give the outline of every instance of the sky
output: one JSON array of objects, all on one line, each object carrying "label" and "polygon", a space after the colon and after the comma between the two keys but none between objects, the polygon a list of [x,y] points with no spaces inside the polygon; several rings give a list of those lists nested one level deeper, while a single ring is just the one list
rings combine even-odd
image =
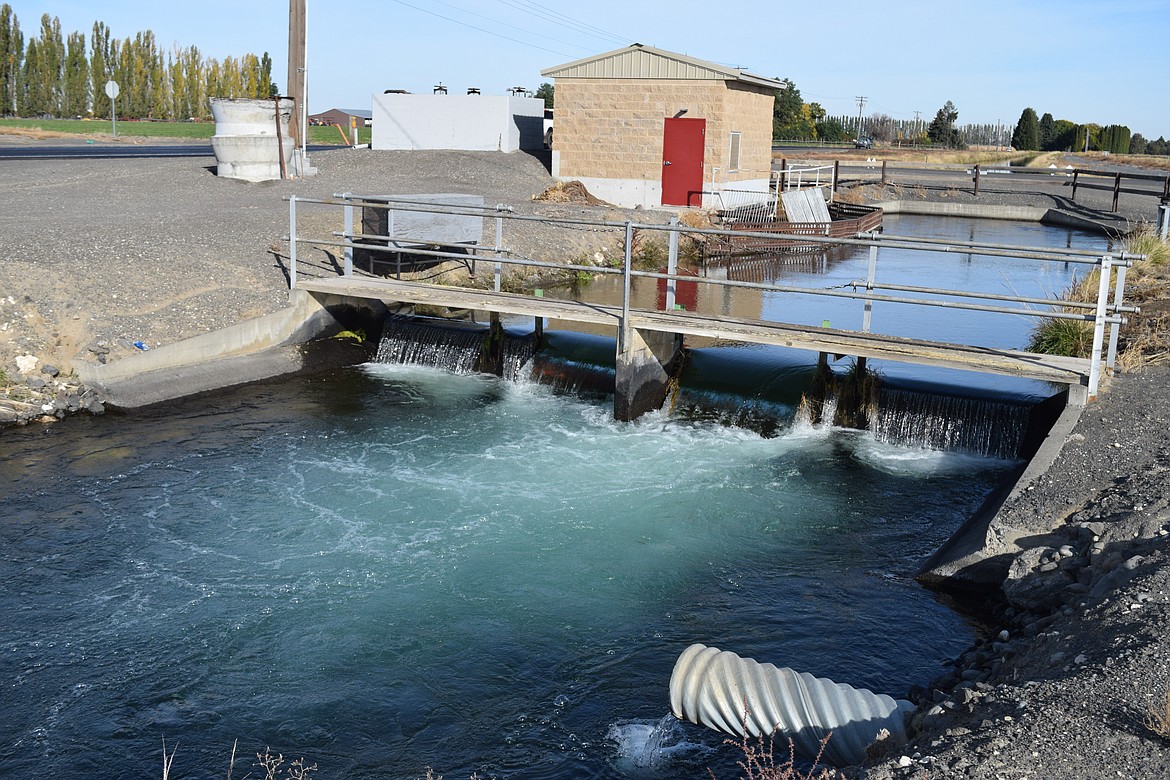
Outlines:
[{"label": "sky", "polygon": [[[333,108],[370,110],[372,95],[392,88],[427,94],[440,82],[456,95],[476,86],[485,94],[501,94],[518,85],[534,91],[544,80],[539,71],[636,42],[794,82],[806,102],[818,102],[832,115],[858,115],[858,97],[866,98],[861,112],[929,122],[948,99],[959,111],[958,123],[1014,125],[1026,107],[1077,123],[1122,124],[1152,140],[1170,133],[1170,0],[898,0],[886,3],[840,0],[836,2],[644,0],[308,0],[308,73],[310,114]],[[144,3],[139,0],[104,0],[100,2],[9,0],[27,38],[38,33],[42,13],[60,18],[63,32],[88,32],[99,19],[120,39],[150,28],[163,48],[196,46],[208,57],[271,53],[275,81],[284,93],[287,85],[288,0],[202,0],[190,3]]]}]

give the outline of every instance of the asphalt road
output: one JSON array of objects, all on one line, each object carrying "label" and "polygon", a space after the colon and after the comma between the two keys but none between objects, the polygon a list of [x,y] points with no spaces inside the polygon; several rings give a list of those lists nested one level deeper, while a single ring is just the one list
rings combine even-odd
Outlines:
[{"label": "asphalt road", "polygon": [[[198,143],[178,143],[151,145],[95,143],[78,144],[46,145],[39,144],[0,146],[0,159],[111,159],[115,158],[214,157],[214,153],[210,144]],[[327,145],[309,145],[308,151],[313,152],[335,148]]]}]

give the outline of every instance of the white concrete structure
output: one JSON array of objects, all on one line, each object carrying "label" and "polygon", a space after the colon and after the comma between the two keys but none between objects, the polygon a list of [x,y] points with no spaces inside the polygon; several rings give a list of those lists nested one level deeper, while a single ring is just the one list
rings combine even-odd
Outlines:
[{"label": "white concrete structure", "polygon": [[217,175],[254,182],[281,179],[280,152],[283,152],[285,172],[291,173],[295,141],[289,134],[289,122],[294,104],[290,98],[280,98],[280,116],[278,125],[276,101],[268,99],[245,99],[211,98],[210,105],[216,124],[216,133],[210,140],[217,159]]},{"label": "white concrete structure", "polygon": [[375,150],[406,150],[439,149],[510,152],[520,150],[537,150],[543,147],[544,103],[542,99],[507,96],[459,95],[421,95],[392,93],[373,95],[373,120],[371,148]]}]

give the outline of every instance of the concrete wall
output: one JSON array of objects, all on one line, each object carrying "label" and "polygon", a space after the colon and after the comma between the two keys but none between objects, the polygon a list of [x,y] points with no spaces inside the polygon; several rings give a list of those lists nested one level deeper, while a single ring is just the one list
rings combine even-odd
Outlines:
[{"label": "concrete wall", "polygon": [[498,151],[537,150],[543,148],[544,103],[542,99],[505,96],[455,95],[374,94],[373,101],[372,149],[378,150],[450,149],[480,151]]},{"label": "concrete wall", "polygon": [[[718,189],[724,186],[765,191],[770,174],[773,91],[736,82],[705,80],[559,78],[556,84],[556,127],[553,140],[553,175],[563,180],[579,179],[594,195],[619,205],[653,207],[661,205],[661,179],[664,120],[686,108],[686,117],[706,119],[706,141],[704,155],[704,189]],[[730,171],[730,132],[740,132],[740,163],[737,170]],[[707,207],[718,202],[708,196],[703,199]]]}]

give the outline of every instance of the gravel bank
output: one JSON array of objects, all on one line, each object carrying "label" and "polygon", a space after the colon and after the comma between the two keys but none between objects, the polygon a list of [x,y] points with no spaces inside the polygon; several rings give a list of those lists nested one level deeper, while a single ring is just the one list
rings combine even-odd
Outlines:
[{"label": "gravel bank", "polygon": [[[914,695],[920,705],[915,742],[854,776],[874,778],[1150,778],[1170,776],[1170,743],[1144,726],[1149,705],[1166,699],[1170,645],[1170,369],[1118,377],[1099,401],[1087,409],[1052,468],[1002,511],[1026,533],[1006,584],[997,627],[954,663],[952,672]],[[67,377],[76,360],[109,360],[219,328],[284,307],[286,300],[287,195],[325,197],[342,190],[370,194],[455,192],[475,194],[531,212],[567,216],[585,213],[619,221],[634,212],[530,201],[553,182],[540,160],[530,156],[483,153],[401,153],[337,150],[313,155],[321,174],[308,180],[248,184],[214,177],[210,160],[5,161],[0,203],[0,367],[16,377],[18,354],[37,357],[28,375],[36,390],[34,411],[47,402],[50,413],[101,405]],[[1032,179],[983,188],[978,199],[951,185],[925,185],[902,197],[989,204],[1068,206],[1061,183]],[[551,236],[532,229],[512,239],[515,252],[546,257],[557,247],[567,260],[609,250],[613,235],[580,231]],[[1122,198],[1122,215],[1129,220],[1152,219],[1156,201]],[[1075,208],[1108,209],[1107,193],[1086,193]],[[868,187],[870,201],[894,197],[894,188]]]}]

